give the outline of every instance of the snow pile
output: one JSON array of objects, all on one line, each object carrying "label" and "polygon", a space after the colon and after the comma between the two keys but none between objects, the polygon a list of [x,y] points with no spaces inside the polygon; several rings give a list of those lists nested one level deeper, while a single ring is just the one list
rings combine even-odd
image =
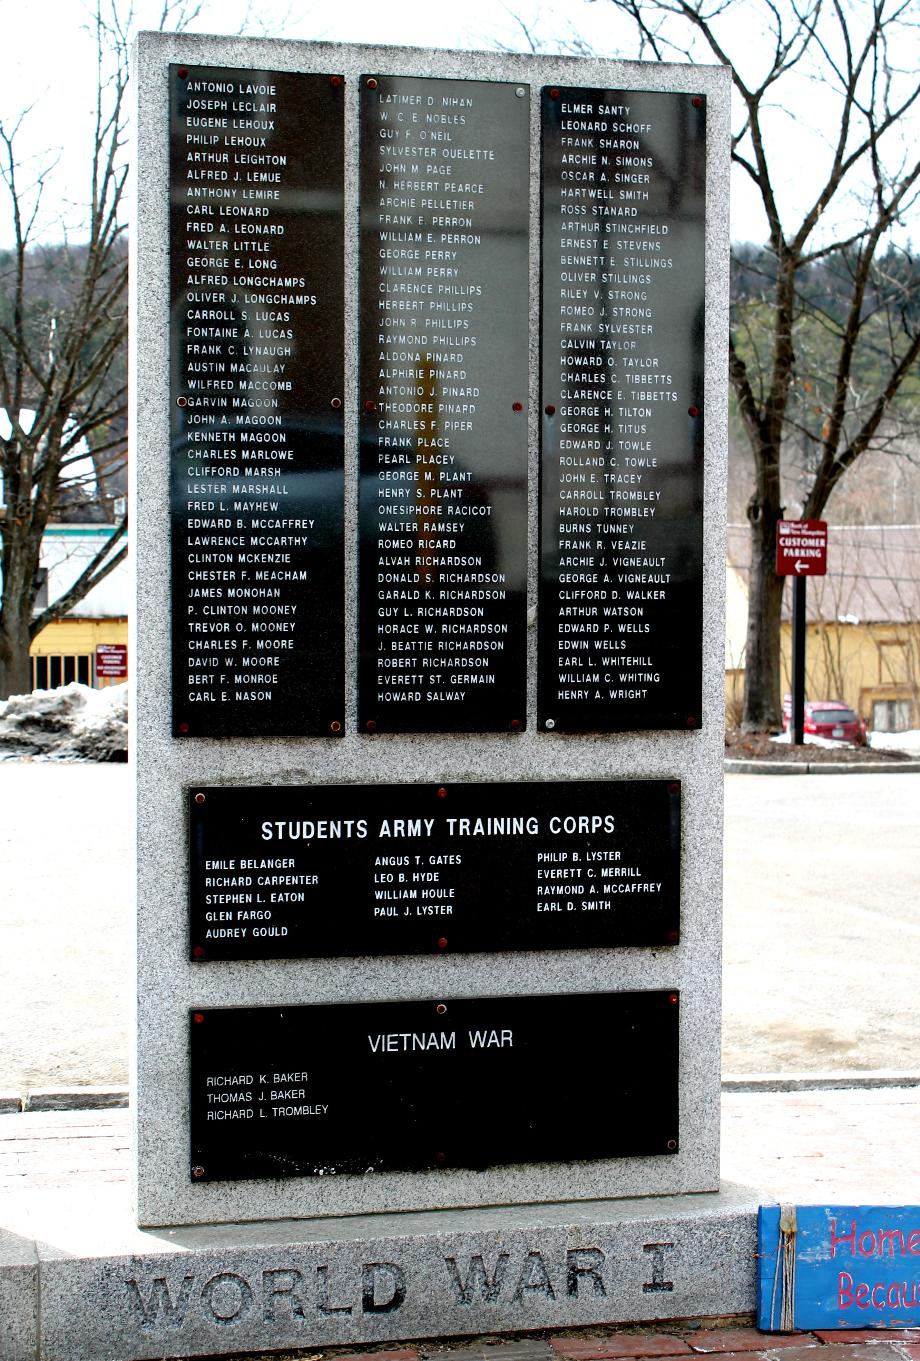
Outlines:
[{"label": "snow pile", "polygon": [[127,685],[123,684],[99,690],[75,683],[50,690],[38,690],[29,695],[14,696],[0,705],[0,760],[27,757],[49,760],[123,762],[127,760]]},{"label": "snow pile", "polygon": [[888,732],[874,731],[869,734],[869,745],[875,750],[887,750],[902,751],[915,756],[920,756],[920,729],[901,732]]},{"label": "snow pile", "polygon": [[[854,749],[856,744],[839,739],[832,739],[824,738],[815,734],[803,733],[803,743],[830,749]],[[770,738],[772,742],[788,745],[791,741],[791,732],[788,731]]]},{"label": "snow pile", "polygon": [[[906,753],[915,757],[920,757],[920,729],[903,732],[892,733],[871,731],[867,737],[867,744],[871,749]],[[804,733],[804,743],[831,749],[855,749],[856,744],[839,740],[823,738],[813,734]],[[788,744],[792,738],[788,731],[771,738],[771,741],[780,744]]]}]

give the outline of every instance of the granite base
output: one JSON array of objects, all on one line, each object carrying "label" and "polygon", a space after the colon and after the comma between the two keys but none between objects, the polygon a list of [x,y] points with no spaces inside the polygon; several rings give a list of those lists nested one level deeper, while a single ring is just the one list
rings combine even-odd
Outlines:
[{"label": "granite base", "polygon": [[715,1194],[259,1223],[141,1230],[133,1226],[124,1186],[94,1187],[92,1196],[70,1188],[31,1195],[14,1232],[0,1234],[0,1299],[11,1325],[0,1343],[1,1360],[120,1361],[332,1346],[744,1313],[754,1309],[757,1194],[745,1188],[727,1186]]}]

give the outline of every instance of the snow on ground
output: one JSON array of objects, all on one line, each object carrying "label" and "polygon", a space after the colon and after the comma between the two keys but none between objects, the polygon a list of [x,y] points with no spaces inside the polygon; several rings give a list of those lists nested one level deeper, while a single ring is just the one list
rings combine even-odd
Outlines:
[{"label": "snow on ground", "polygon": [[28,757],[34,760],[124,762],[127,758],[127,709],[128,687],[124,684],[97,690],[78,683],[71,684],[51,690],[38,690],[28,695],[14,696],[0,704],[0,760],[13,760]]},{"label": "snow on ground", "polygon": [[911,730],[903,732],[873,732],[869,734],[868,742],[872,748],[882,750],[895,750],[908,752],[920,757],[920,730]]},{"label": "snow on ground", "polygon": [[[803,743],[831,749],[853,749],[855,744],[836,739],[823,738],[815,734],[803,733]],[[791,732],[786,731],[771,738],[771,742],[788,745],[791,741]]]},{"label": "snow on ground", "polygon": [[[902,732],[872,732],[868,734],[867,743],[869,747],[877,750],[900,751],[920,757],[920,729]],[[804,733],[804,743],[831,749],[854,749],[855,744]],[[792,737],[788,731],[775,736],[771,740],[776,743],[788,745]]]}]

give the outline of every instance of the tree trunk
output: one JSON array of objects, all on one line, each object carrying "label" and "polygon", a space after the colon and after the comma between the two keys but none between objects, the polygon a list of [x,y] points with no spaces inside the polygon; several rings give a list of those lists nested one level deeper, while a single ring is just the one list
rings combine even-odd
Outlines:
[{"label": "tree trunk", "polygon": [[29,619],[11,611],[5,611],[0,630],[0,700],[5,700],[12,695],[27,694],[32,690]]},{"label": "tree trunk", "polygon": [[751,517],[751,557],[742,727],[744,731],[779,731],[782,726],[781,695],[781,612],[784,578],[776,576],[775,565],[776,524],[781,517],[779,510],[768,512],[763,507],[759,516]]}]

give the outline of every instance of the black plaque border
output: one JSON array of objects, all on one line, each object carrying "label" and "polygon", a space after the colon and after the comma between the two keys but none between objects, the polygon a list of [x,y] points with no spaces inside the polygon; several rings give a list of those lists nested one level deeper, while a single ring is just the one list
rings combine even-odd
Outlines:
[{"label": "black plaque border", "polygon": [[[545,557],[547,512],[545,495],[547,450],[557,409],[545,390],[546,358],[545,198],[546,182],[544,171],[547,110],[561,98],[603,94],[628,96],[669,94],[674,98],[685,98],[694,115],[702,145],[702,171],[706,175],[707,105],[706,95],[654,90],[622,90],[601,86],[560,86],[542,85],[539,130],[540,183],[539,270],[540,319],[538,349],[540,432],[539,440],[538,511],[537,663],[536,668],[538,732],[565,734],[642,731],[691,731],[702,727],[703,693],[703,545],[705,422],[703,395],[704,317],[698,317],[695,339],[701,359],[698,380],[699,404],[687,410],[695,484],[696,537],[693,572],[694,590],[684,609],[690,619],[688,670],[694,679],[684,687],[688,703],[657,712],[621,707],[614,712],[598,703],[580,709],[562,708],[547,697],[559,677],[549,662],[555,653],[558,636],[548,608],[553,591]],[[700,284],[705,297],[706,253],[704,225]]]},{"label": "black plaque border", "polygon": [[[192,1183],[322,1176],[421,1173],[674,1155],[679,1152],[680,994],[675,988],[628,991],[325,1004],[307,1006],[191,1009],[189,1015],[190,1071],[190,1179]],[[207,1121],[209,1062],[227,1074],[251,1075],[250,1096],[234,1108],[253,1111],[250,1118]],[[372,1055],[363,1040],[404,1032],[438,1034],[457,1026],[454,1048]],[[285,1068],[292,1062],[304,1096],[289,1098],[314,1110],[296,1118],[272,1118],[272,1090],[273,1066]],[[317,1046],[336,1036],[327,1060],[300,1049],[296,1056],[265,1032],[268,1025],[293,1031],[301,1020],[314,1024]],[[471,1023],[500,1034],[501,1016],[513,1034],[513,1044],[471,1050],[462,1031]],[[552,1085],[553,1075],[592,1095],[590,1119],[577,1120]],[[211,1058],[209,1032],[222,1023],[228,1059]],[[531,1019],[532,1033],[521,1042],[516,1026]],[[324,1103],[334,1112],[332,1121],[315,1109]],[[267,1059],[259,1045],[274,1052]]]},{"label": "black plaque border", "polygon": [[[520,154],[525,182],[521,189],[519,232],[523,237],[520,262],[521,288],[518,344],[493,344],[497,388],[503,396],[502,423],[488,442],[493,447],[516,448],[516,470],[503,486],[488,478],[487,485],[506,491],[514,486],[520,503],[516,513],[523,571],[521,590],[511,592],[490,617],[508,627],[507,648],[501,663],[501,682],[493,687],[472,687],[466,696],[472,703],[395,703],[381,707],[375,698],[378,654],[372,643],[375,609],[373,601],[372,536],[367,533],[365,503],[371,500],[365,486],[380,469],[378,435],[370,426],[376,418],[376,386],[370,378],[380,365],[370,359],[372,334],[380,332],[372,317],[372,282],[379,283],[370,259],[370,213],[362,213],[359,255],[359,440],[358,655],[356,680],[359,732],[370,734],[420,734],[523,733],[528,723],[527,611],[530,519],[528,449],[530,243],[533,229],[529,181],[531,145],[530,111],[532,88],[530,82],[440,75],[390,72],[361,74],[359,123],[361,195],[363,201],[365,174],[377,197],[374,167],[363,154],[371,119],[366,103],[393,85],[426,86],[433,95],[436,87],[456,87],[459,96],[475,87],[508,92],[526,110]],[[482,525],[473,519],[467,522],[467,534],[459,536],[458,553],[476,551],[469,541]],[[501,316],[493,316],[485,332],[490,336],[501,324]],[[516,234],[507,227],[495,235],[509,240]],[[474,178],[485,173],[474,162],[468,174]],[[451,182],[446,179],[438,189],[449,194]],[[480,444],[487,438],[480,430],[476,442]]]},{"label": "black plaque border", "polygon": [[[168,67],[169,147],[169,262],[170,584],[170,633],[172,734],[173,738],[295,737],[344,737],[345,699],[344,504],[345,270],[345,136],[344,77],[318,73],[172,63]],[[185,290],[175,244],[184,236],[185,220],[179,217],[184,180],[173,173],[182,156],[177,126],[180,87],[192,78],[219,80],[221,76],[254,85],[279,81],[303,83],[304,96],[316,102],[324,92],[328,101],[326,154],[338,157],[335,259],[323,278],[328,287],[326,310],[336,317],[315,343],[315,387],[292,416],[300,427],[294,477],[320,476],[329,485],[317,494],[317,503],[326,509],[330,542],[309,553],[309,569],[324,590],[336,582],[309,640],[292,649],[292,661],[278,690],[283,702],[260,709],[236,702],[191,704],[181,699],[177,676],[189,653],[181,615],[187,599],[182,569],[187,565],[178,542],[186,518],[178,514],[179,456],[183,454],[187,391],[182,379],[179,349],[183,340],[173,316]],[[309,207],[282,206],[288,227],[299,218],[315,236],[330,219],[328,196],[319,195]],[[284,149],[290,154],[298,134],[292,120],[284,135]],[[300,339],[308,342],[317,325],[305,317],[300,323]],[[265,451],[255,450],[251,459],[267,461]],[[299,509],[295,498],[287,511],[296,518]],[[301,594],[299,605],[312,603]]]},{"label": "black plaque border", "polygon": [[[189,959],[198,964],[251,960],[401,957],[675,947],[680,942],[682,861],[681,782],[675,779],[360,785],[196,786],[187,792],[188,840]],[[623,822],[615,831],[553,832],[546,823],[537,841],[517,832],[507,840],[438,834],[423,841],[404,836],[391,842],[370,837],[316,842],[310,870],[333,876],[334,889],[315,895],[307,888],[303,916],[275,908],[270,928],[252,919],[253,901],[246,906],[247,936],[208,941],[207,884],[204,865],[237,855],[260,821],[279,818],[285,819],[365,819],[371,831],[376,818],[539,817],[608,814]],[[387,857],[380,877],[412,888],[415,852],[430,855],[458,854],[467,858],[461,870],[440,870],[448,884],[455,874],[462,882],[457,914],[402,918],[399,914],[419,901],[393,897],[393,916],[373,917],[377,856]],[[542,914],[532,911],[538,888],[526,876],[551,885],[560,860],[572,878],[585,877],[568,899],[609,902],[610,910],[569,909],[563,897],[546,897]],[[626,882],[658,875],[663,888],[658,895],[605,892],[604,881]],[[643,873],[623,880],[619,860],[585,864],[585,853],[616,851],[643,863]],[[244,858],[289,858],[301,843],[259,845],[254,840]],[[212,924],[219,929],[222,912],[235,909],[212,905]],[[219,846],[207,833],[209,824],[226,832]],[[560,857],[538,861],[537,851]],[[257,950],[253,929],[265,943]],[[282,938],[275,933],[286,922],[288,929]],[[645,835],[657,814],[653,835]],[[313,929],[313,943],[303,940]]]}]

